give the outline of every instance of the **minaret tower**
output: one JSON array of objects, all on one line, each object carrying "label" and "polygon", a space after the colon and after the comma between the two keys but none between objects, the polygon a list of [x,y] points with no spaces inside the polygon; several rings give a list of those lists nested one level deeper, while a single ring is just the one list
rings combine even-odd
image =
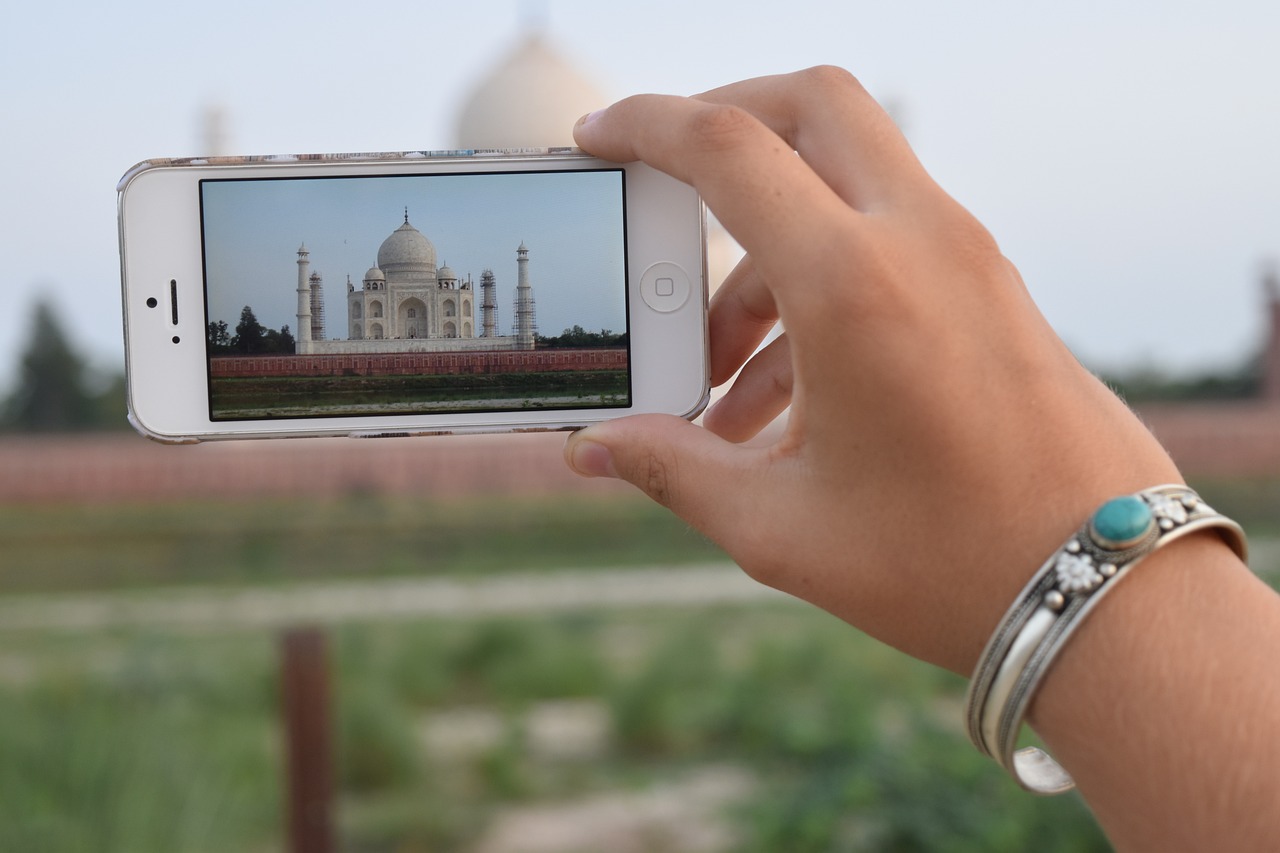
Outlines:
[{"label": "minaret tower", "polygon": [[309,276],[310,291],[311,328],[310,339],[314,341],[320,341],[326,338],[326,327],[323,293],[322,278],[319,272],[314,272]]},{"label": "minaret tower", "polygon": [[309,277],[309,252],[303,243],[298,250],[297,318],[296,349],[297,354],[306,354],[310,353],[311,331],[311,291]]},{"label": "minaret tower", "polygon": [[481,293],[482,297],[481,308],[482,331],[480,337],[491,338],[497,336],[496,280],[492,270],[485,268],[481,274]]},{"label": "minaret tower", "polygon": [[536,325],[534,300],[528,274],[528,250],[523,241],[517,249],[518,267],[518,274],[516,294],[516,338],[517,350],[533,350],[535,346]]}]

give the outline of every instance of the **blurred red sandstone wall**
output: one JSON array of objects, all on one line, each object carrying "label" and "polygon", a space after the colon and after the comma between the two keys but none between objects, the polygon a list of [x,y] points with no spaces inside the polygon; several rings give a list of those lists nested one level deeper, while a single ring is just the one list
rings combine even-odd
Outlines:
[{"label": "blurred red sandstone wall", "polygon": [[562,460],[563,433],[516,435],[373,439],[325,438],[218,442],[189,446],[163,446],[129,433],[54,438],[13,437],[0,440],[0,502],[51,502],[158,501],[186,498],[231,499],[272,496],[328,496],[359,493],[446,497],[495,494],[616,493],[627,488],[616,482],[581,479],[570,472]]},{"label": "blurred red sandstone wall", "polygon": [[[54,502],[153,501],[195,497],[230,499],[264,496],[371,494],[412,494],[433,497],[480,495],[627,494],[631,488],[617,482],[577,478],[564,466],[561,450],[566,434],[555,433],[380,439],[321,439],[225,442],[173,447],[160,446],[130,433],[69,437],[10,437],[0,440],[0,502]],[[1139,413],[1176,459],[1187,477],[1280,477],[1280,405],[1253,402],[1233,404],[1147,406]]]}]

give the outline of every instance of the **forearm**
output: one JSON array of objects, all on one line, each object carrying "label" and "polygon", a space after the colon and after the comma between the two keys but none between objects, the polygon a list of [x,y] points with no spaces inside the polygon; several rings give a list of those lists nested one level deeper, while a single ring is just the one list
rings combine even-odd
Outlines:
[{"label": "forearm", "polygon": [[1155,553],[1101,603],[1057,660],[1031,708],[1031,720],[1055,756],[1068,769],[1118,850],[1272,850],[1280,837],[1280,670],[1274,640],[1280,633],[1280,598],[1247,570],[1212,532],[1195,536]]}]

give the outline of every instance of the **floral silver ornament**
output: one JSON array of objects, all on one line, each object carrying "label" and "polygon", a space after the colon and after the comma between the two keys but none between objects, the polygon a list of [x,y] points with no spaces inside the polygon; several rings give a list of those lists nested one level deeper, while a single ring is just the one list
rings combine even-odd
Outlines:
[{"label": "floral silver ornament", "polygon": [[1188,507],[1181,499],[1165,495],[1158,494],[1147,497],[1147,501],[1153,513],[1160,521],[1163,529],[1170,529],[1163,522],[1167,521],[1174,525],[1186,524],[1188,517]]},{"label": "floral silver ornament", "polygon": [[1055,572],[1058,589],[1065,593],[1081,593],[1088,592],[1098,587],[1103,582],[1104,578],[1094,565],[1092,559],[1086,554],[1061,553],[1055,563]]}]

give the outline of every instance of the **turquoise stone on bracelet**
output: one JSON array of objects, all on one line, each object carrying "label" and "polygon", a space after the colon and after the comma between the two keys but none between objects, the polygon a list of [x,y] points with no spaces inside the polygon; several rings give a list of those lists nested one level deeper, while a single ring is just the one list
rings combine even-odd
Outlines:
[{"label": "turquoise stone on bracelet", "polygon": [[1138,544],[1153,528],[1155,521],[1151,508],[1143,499],[1135,495],[1113,498],[1103,504],[1095,513],[1090,522],[1090,535],[1096,544],[1108,550],[1121,550]]}]

